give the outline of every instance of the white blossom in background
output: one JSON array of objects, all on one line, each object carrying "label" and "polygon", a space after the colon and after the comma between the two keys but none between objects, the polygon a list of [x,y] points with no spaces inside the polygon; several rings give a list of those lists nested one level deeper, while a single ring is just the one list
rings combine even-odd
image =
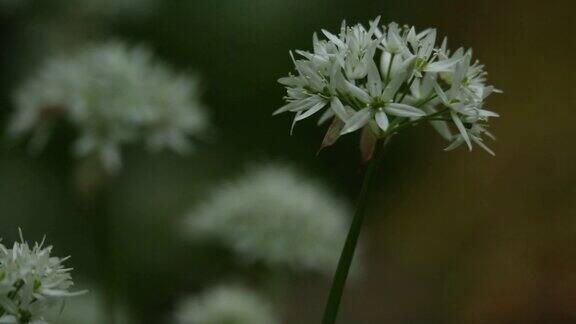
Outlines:
[{"label": "white blossom in background", "polygon": [[24,240],[21,234],[21,242],[15,242],[11,250],[0,243],[0,323],[34,323],[38,324],[45,323],[44,316],[46,312],[50,307],[63,302],[67,298],[83,294],[84,292],[69,292],[73,284],[70,273],[73,269],[64,267],[63,262],[69,258],[60,258],[51,256],[52,246],[44,247],[42,242],[31,247]]},{"label": "white blossom in background", "polygon": [[174,316],[176,324],[222,324],[226,323],[235,324],[275,324],[280,323],[274,314],[272,306],[262,297],[255,292],[246,288],[239,286],[220,286],[209,290],[203,293],[199,296],[192,296],[185,299],[178,305]]},{"label": "white blossom in background", "polygon": [[207,128],[206,114],[199,98],[197,81],[189,76],[176,73],[163,64],[154,60],[151,52],[144,48],[131,48],[116,41],[86,47],[75,53],[52,58],[18,90],[15,96],[16,110],[9,126],[9,134],[17,138],[31,135],[31,148],[40,149],[44,146],[57,122],[64,121],[71,125],[78,133],[72,150],[77,157],[97,157],[109,171],[115,171],[121,167],[121,149],[126,143],[143,142],[152,150],[168,149],[185,154],[191,147],[190,136],[198,135]]},{"label": "white blossom in background", "polygon": [[212,192],[204,202],[187,215],[184,230],[187,237],[192,240],[212,240],[220,243],[236,252],[244,262],[260,262],[273,267],[283,267],[293,270],[310,270],[331,273],[336,265],[346,232],[349,207],[324,187],[299,174],[291,168],[281,165],[269,165],[251,169],[234,181],[222,185]]},{"label": "white blossom in background", "polygon": [[[438,46],[436,42],[437,34],[435,28],[418,32],[412,27],[391,23],[380,27],[378,17],[366,27],[360,24],[348,27],[344,22],[337,36],[323,29],[324,40],[313,34],[313,51],[296,51],[297,58],[291,54],[297,72],[279,80],[287,89],[286,104],[274,113],[295,112],[294,124],[322,111],[319,124],[332,120],[322,147],[332,145],[342,135],[362,130],[362,145],[374,143],[375,139],[385,137],[424,120],[429,121],[442,136],[451,142],[447,149],[452,149],[464,143],[471,149],[473,142],[492,153],[485,145],[483,135],[492,136],[487,130],[488,119],[499,115],[484,108],[484,101],[492,92],[499,92],[495,88],[486,84],[486,73],[482,64],[472,60],[472,51],[461,48],[452,53],[447,48],[446,39]],[[367,147],[368,156],[372,148]]]}]

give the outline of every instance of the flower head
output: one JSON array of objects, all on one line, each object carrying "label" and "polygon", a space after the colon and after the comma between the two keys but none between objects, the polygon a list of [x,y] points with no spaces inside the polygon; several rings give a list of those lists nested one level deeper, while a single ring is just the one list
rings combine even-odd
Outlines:
[{"label": "flower head", "polygon": [[69,292],[70,288],[73,284],[70,273],[72,269],[63,267],[63,262],[69,258],[62,259],[51,256],[52,246],[44,247],[42,242],[31,247],[21,237],[21,242],[15,242],[11,250],[0,243],[0,323],[44,323],[44,314],[48,308],[68,297],[75,296],[84,292]]},{"label": "flower head", "polygon": [[314,270],[324,272],[331,272],[336,264],[346,231],[348,206],[332,195],[323,187],[298,174],[286,166],[271,165],[251,170],[235,181],[222,186],[215,191],[203,205],[189,213],[186,220],[186,234],[192,239],[213,239],[229,247],[249,262],[262,262],[270,266],[282,266],[294,270]]},{"label": "flower head", "polygon": [[176,311],[175,320],[176,324],[220,324],[224,323],[245,324],[273,324],[280,323],[273,313],[272,308],[266,301],[255,292],[239,286],[221,286],[204,292],[201,296],[195,297],[190,297],[181,302]]},{"label": "flower head", "polygon": [[[313,51],[296,51],[298,58],[292,56],[297,73],[278,79],[287,89],[286,104],[274,113],[295,112],[293,126],[298,122],[322,111],[319,124],[332,120],[322,146],[332,145],[342,135],[363,129],[363,143],[375,143],[374,139],[386,137],[424,120],[429,121],[442,136],[452,142],[447,149],[451,149],[465,142],[471,150],[473,142],[492,153],[486,146],[482,137],[486,132],[488,119],[499,115],[484,108],[484,100],[497,89],[486,84],[484,66],[472,60],[472,51],[460,48],[452,54],[447,48],[446,38],[439,47],[436,43],[437,33],[434,28],[418,32],[414,28],[393,23],[380,27],[378,17],[367,28],[360,24],[348,27],[344,22],[338,35],[322,30],[326,39],[320,39],[314,33],[313,42]],[[367,151],[369,158],[371,148]]]},{"label": "flower head", "polygon": [[140,141],[157,150],[167,148],[184,154],[190,147],[189,136],[202,132],[207,126],[205,113],[199,101],[196,81],[190,77],[176,74],[164,65],[154,61],[150,52],[143,48],[130,48],[120,43],[111,42],[87,47],[72,55],[53,58],[17,91],[15,98],[16,111],[11,122],[9,132],[16,138],[32,133],[31,146],[41,148],[49,137],[55,122],[62,119],[72,125],[78,133],[73,152],[79,157],[97,157],[109,171],[117,170],[121,164],[120,148],[126,144]]}]

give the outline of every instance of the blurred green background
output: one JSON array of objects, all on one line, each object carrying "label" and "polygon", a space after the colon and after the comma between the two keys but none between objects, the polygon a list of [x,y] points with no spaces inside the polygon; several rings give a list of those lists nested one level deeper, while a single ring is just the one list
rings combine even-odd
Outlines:
[{"label": "blurred green background", "polygon": [[[179,69],[199,75],[214,131],[199,147],[197,153],[185,158],[169,154],[151,155],[135,147],[127,151],[124,171],[116,178],[106,208],[114,216],[123,297],[140,323],[163,323],[179,297],[204,286],[230,271],[224,256],[185,246],[174,231],[182,215],[216,184],[254,162],[274,160],[289,161],[333,186],[334,191],[354,199],[362,177],[355,136],[344,138],[337,145],[315,156],[324,131],[311,122],[299,124],[294,135],[289,137],[289,116],[271,118],[271,112],[282,104],[283,88],[275,81],[293,69],[288,50],[311,48],[312,31],[337,30],[342,20],[365,23],[380,14],[383,20],[439,29],[453,47],[473,47],[475,56],[488,66],[489,81],[505,92],[488,99],[488,106],[502,116],[493,123],[495,158],[479,150],[444,152],[442,140],[427,127],[413,129],[393,141],[380,173],[378,192],[374,195],[364,231],[366,245],[365,274],[347,290],[342,310],[341,323],[576,323],[576,172],[574,67],[576,42],[572,1],[462,1],[280,0],[170,1],[160,2],[140,16],[86,17],[77,10],[62,10],[58,1],[32,1],[0,15],[0,121],[4,126],[11,109],[11,93],[48,54],[93,40],[118,39],[151,47],[161,59]],[[78,283],[96,274],[89,223],[79,211],[73,190],[67,132],[63,130],[41,155],[31,158],[23,147],[4,142],[0,150],[0,235],[8,243],[16,238],[19,225],[29,240],[40,240],[45,233],[59,256],[71,254]],[[290,298],[283,312],[285,323],[316,323],[320,317],[331,278],[302,277],[290,282]]]}]

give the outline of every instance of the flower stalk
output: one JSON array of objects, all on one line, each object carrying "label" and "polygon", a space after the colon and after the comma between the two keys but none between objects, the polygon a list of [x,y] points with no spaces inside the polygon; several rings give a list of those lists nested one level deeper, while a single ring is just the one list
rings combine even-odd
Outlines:
[{"label": "flower stalk", "polygon": [[322,324],[331,324],[335,323],[349,271],[355,252],[365,215],[368,199],[368,195],[377,175],[380,163],[383,157],[385,149],[390,140],[390,136],[386,138],[378,140],[373,157],[369,162],[368,166],[358,198],[356,209],[338,264],[326,305],[323,317]]},{"label": "flower stalk", "polygon": [[115,292],[116,288],[116,270],[114,253],[113,248],[113,231],[112,220],[105,207],[106,203],[106,198],[107,186],[110,179],[109,174],[95,158],[82,160],[79,164],[76,175],[77,187],[80,194],[81,204],[84,213],[91,225],[97,266],[97,274],[99,282],[103,290],[101,304],[101,318],[104,323],[111,324],[115,324],[116,304]]}]

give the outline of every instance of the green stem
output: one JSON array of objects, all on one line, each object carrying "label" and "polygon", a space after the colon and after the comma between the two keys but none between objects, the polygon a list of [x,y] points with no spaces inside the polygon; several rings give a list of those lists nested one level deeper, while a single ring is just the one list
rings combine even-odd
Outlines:
[{"label": "green stem", "polygon": [[108,212],[102,208],[101,211],[97,217],[95,226],[97,249],[99,256],[100,268],[104,291],[103,296],[104,308],[105,314],[102,316],[106,319],[105,323],[114,324],[116,311],[115,308],[116,303],[115,301],[116,277],[115,279],[116,268],[113,247],[113,227],[112,220]]},{"label": "green stem", "polygon": [[379,164],[382,159],[385,148],[389,141],[390,137],[378,141],[375,149],[374,156],[370,162],[364,178],[361,190],[358,199],[356,209],[338,264],[323,316],[322,324],[331,324],[335,323],[349,271],[354,256],[366,209],[369,190],[377,174]]},{"label": "green stem", "polygon": [[111,324],[115,324],[116,304],[115,298],[116,282],[116,269],[113,245],[113,221],[110,216],[106,207],[107,203],[106,199],[107,195],[109,176],[97,163],[92,164],[90,160],[86,164],[80,165],[77,175],[78,187],[84,212],[91,226],[97,265],[97,275],[102,292],[101,307],[101,319],[102,323]]}]

